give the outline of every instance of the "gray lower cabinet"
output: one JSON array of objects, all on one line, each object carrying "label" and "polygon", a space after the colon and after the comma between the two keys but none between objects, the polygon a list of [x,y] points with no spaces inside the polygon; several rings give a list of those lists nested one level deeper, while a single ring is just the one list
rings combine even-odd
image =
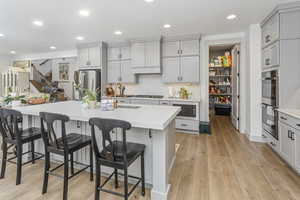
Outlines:
[{"label": "gray lower cabinet", "polygon": [[162,78],[164,83],[198,83],[199,81],[199,70],[200,66],[199,61],[199,56],[182,56],[178,57],[169,57],[163,58],[163,76]]},{"label": "gray lower cabinet", "polygon": [[280,113],[279,116],[278,129],[280,144],[280,149],[279,153],[284,160],[299,173],[300,173],[300,119],[297,119],[288,115]]},{"label": "gray lower cabinet", "polygon": [[123,60],[119,61],[110,61],[108,62],[107,75],[107,82],[110,83],[135,83],[136,81],[135,75],[132,72],[131,64],[131,60]]}]

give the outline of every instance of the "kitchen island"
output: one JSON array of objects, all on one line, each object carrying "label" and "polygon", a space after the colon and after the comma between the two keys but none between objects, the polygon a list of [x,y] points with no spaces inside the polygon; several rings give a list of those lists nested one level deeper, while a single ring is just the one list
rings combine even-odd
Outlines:
[{"label": "kitchen island", "polygon": [[[151,188],[151,200],[167,200],[170,187],[169,180],[169,174],[175,159],[175,118],[180,111],[180,107],[155,105],[131,105],[121,104],[120,107],[112,111],[103,111],[100,109],[84,109],[79,101],[68,101],[48,104],[28,106],[18,107],[13,108],[19,111],[24,115],[23,120],[23,124],[24,128],[33,126],[38,127],[40,126],[39,112],[50,112],[62,114],[69,116],[71,121],[65,125],[68,133],[72,132],[79,133],[86,135],[90,135],[91,130],[88,121],[91,117],[107,118],[129,121],[132,125],[132,129],[128,131],[127,137],[127,141],[146,144],[145,159],[145,173],[147,186]],[[85,149],[78,152],[74,157],[77,161],[88,164],[89,160],[89,150]],[[136,162],[129,168],[129,174],[140,176],[140,162]],[[121,139],[121,130],[116,130],[111,134],[114,139]],[[43,154],[44,150],[42,141],[39,141],[35,148]],[[103,168],[104,176],[113,171],[109,168]],[[60,135],[60,124],[56,122],[55,128]],[[98,132],[98,140],[101,140],[101,133]],[[53,159],[59,160],[63,159],[55,156]]]}]

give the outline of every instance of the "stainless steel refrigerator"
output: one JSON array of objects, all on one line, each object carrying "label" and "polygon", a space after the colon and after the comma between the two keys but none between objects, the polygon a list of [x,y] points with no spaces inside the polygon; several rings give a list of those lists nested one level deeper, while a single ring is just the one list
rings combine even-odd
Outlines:
[{"label": "stainless steel refrigerator", "polygon": [[[101,70],[99,69],[80,69],[79,72],[79,82],[80,86],[83,90],[82,95],[81,93],[81,98],[85,95],[84,92],[84,90],[88,90],[99,93],[101,92]],[[98,96],[99,97],[102,95],[100,94],[98,94]],[[98,99],[98,101],[100,100],[98,97]]]}]

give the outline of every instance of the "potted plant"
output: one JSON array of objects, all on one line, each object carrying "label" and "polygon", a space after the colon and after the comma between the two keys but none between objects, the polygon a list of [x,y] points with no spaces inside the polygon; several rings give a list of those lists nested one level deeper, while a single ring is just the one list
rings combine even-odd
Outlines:
[{"label": "potted plant", "polygon": [[90,90],[85,90],[85,94],[86,94],[83,99],[83,103],[88,105],[88,107],[92,109],[96,108],[97,104],[97,93]]},{"label": "potted plant", "polygon": [[14,107],[19,106],[23,103],[26,103],[25,96],[23,95],[19,96],[15,96],[9,95],[4,98],[4,103],[7,105],[11,104]]}]

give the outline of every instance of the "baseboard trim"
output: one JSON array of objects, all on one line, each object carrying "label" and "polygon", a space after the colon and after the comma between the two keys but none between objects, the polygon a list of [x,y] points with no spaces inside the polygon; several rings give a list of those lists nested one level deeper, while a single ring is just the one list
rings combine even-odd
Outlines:
[{"label": "baseboard trim", "polygon": [[248,134],[246,134],[247,138],[252,142],[266,143],[265,142],[265,138],[264,140],[263,136],[252,136]]}]

